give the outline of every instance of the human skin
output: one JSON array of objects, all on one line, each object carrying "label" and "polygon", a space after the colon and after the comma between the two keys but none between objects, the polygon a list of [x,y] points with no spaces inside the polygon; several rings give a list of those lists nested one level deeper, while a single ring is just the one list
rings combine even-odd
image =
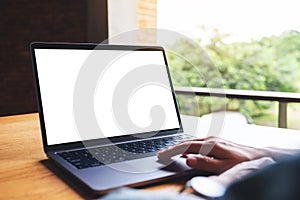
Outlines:
[{"label": "human skin", "polygon": [[210,172],[220,174],[238,164],[243,162],[248,161],[259,159],[265,157],[271,158],[276,161],[281,157],[294,154],[300,150],[283,149],[275,148],[256,148],[244,145],[239,144],[226,140],[216,137],[208,137],[206,138],[201,138],[183,142],[176,145],[165,150],[160,151],[157,155],[160,160],[168,159],[173,156],[182,154],[186,156],[186,161],[187,165],[193,168]]}]

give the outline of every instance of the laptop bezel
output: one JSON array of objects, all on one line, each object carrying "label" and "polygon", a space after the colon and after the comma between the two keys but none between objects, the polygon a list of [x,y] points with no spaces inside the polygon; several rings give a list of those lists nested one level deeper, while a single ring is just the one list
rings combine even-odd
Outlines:
[{"label": "laptop bezel", "polygon": [[164,56],[165,64],[174,103],[179,124],[179,128],[172,129],[159,131],[153,137],[153,132],[141,133],[123,136],[109,137],[110,143],[117,143],[126,141],[137,140],[137,138],[153,138],[177,134],[183,132],[182,124],[178,106],[174,89],[167,60],[165,51],[163,47],[159,46],[144,46],[122,45],[116,45],[87,43],[69,43],[47,42],[35,42],[30,44],[30,48],[32,59],[32,63],[34,76],[39,118],[42,137],[44,151],[46,153],[50,151],[55,151],[71,149],[78,148],[83,148],[89,146],[103,145],[107,144],[107,139],[97,139],[85,141],[81,141],[59,144],[52,145],[48,145],[42,102],[39,81],[36,59],[35,53],[35,49],[68,49],[91,50],[95,49],[98,50],[111,50],[146,51],[162,51]]}]

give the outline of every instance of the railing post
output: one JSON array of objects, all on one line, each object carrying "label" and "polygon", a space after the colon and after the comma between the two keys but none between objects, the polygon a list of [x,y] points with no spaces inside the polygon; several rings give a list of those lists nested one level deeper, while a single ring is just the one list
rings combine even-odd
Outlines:
[{"label": "railing post", "polygon": [[279,102],[279,111],[278,122],[278,126],[281,128],[287,128],[287,102]]}]

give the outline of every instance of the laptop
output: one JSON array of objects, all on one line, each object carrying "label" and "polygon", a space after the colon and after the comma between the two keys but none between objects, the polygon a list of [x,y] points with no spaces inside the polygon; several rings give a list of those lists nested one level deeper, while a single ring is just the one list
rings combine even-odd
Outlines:
[{"label": "laptop", "polygon": [[50,43],[36,42],[31,44],[31,50],[38,104],[40,124],[44,150],[48,158],[55,163],[65,172],[93,193],[102,194],[117,188],[128,186],[142,186],[175,177],[194,173],[195,171],[186,165],[184,158],[178,156],[166,161],[159,161],[156,156],[157,152],[185,140],[193,139],[193,135],[184,134],[164,49],[158,46],[99,45],[95,44],[69,43]]}]

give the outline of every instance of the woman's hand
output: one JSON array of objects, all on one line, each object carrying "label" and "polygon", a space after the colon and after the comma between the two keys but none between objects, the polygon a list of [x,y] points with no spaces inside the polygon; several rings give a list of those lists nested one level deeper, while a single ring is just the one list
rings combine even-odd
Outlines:
[{"label": "woman's hand", "polygon": [[159,159],[168,159],[173,156],[181,154],[186,155],[187,159],[186,158],[187,165],[193,168],[219,174],[239,163],[256,159],[271,155],[268,149],[260,149],[234,143],[220,138],[214,137],[209,137],[201,139],[197,139],[180,143],[168,149],[161,151],[157,155]]}]

